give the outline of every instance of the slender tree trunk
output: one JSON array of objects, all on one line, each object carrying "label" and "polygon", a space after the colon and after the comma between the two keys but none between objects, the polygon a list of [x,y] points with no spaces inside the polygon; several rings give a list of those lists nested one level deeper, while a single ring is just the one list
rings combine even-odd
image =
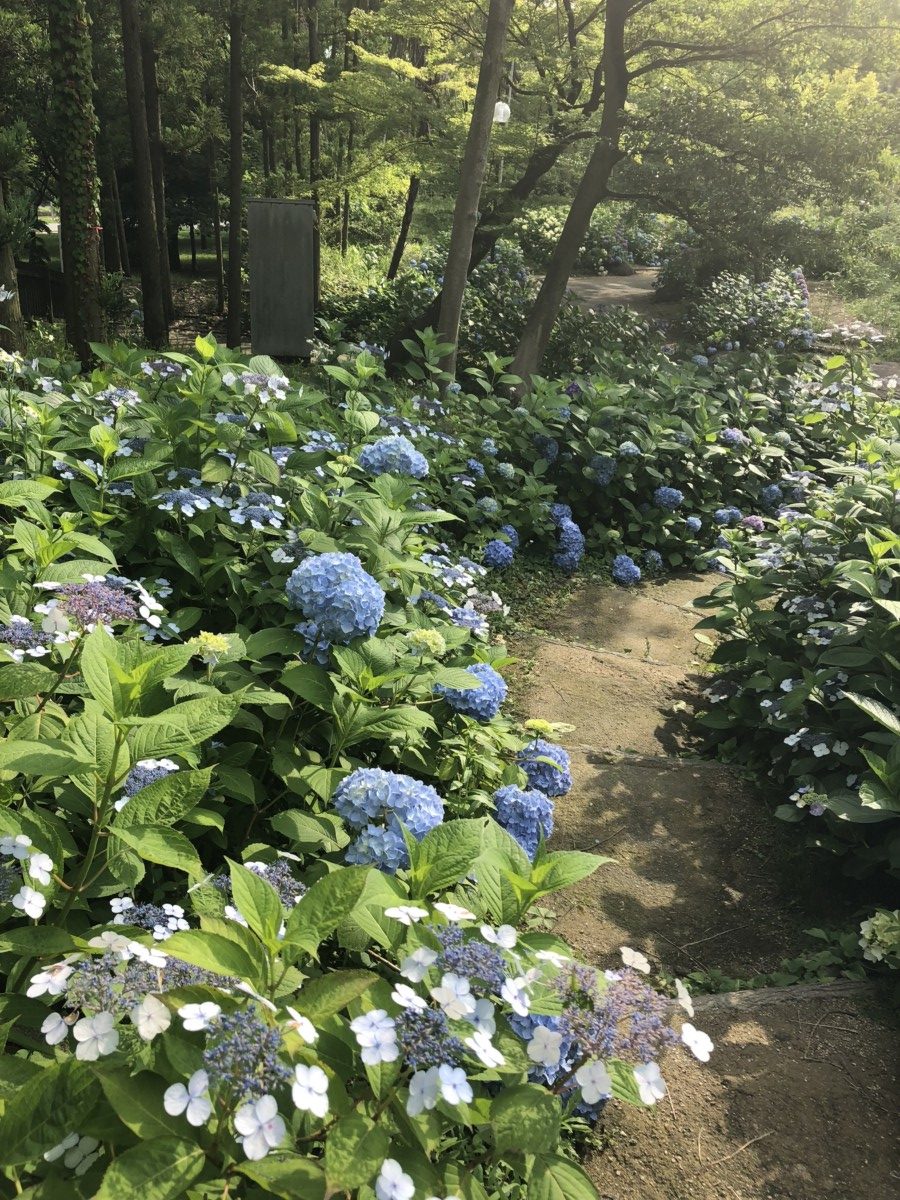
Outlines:
[{"label": "slender tree trunk", "polygon": [[469,131],[462,162],[444,281],[438,328],[442,340],[452,347],[441,365],[451,376],[455,374],[460,320],[482,186],[486,170],[493,114],[502,76],[506,38],[514,0],[491,0],[487,21],[484,46]]},{"label": "slender tree trunk", "polygon": [[[9,299],[4,300],[0,299],[0,349],[8,351],[25,351],[25,325],[22,313],[18,287],[14,250],[12,242],[7,240],[0,240],[0,291],[11,292]],[[0,178],[0,225],[2,225],[6,202],[4,181]]]},{"label": "slender tree trunk", "polygon": [[216,311],[220,316],[225,310],[225,286],[222,233],[221,226],[221,209],[217,173],[215,144],[212,138],[208,144],[210,189],[212,204],[212,224],[215,255],[215,274],[217,305]]},{"label": "slender tree trunk", "polygon": [[107,158],[103,173],[101,189],[101,208],[103,265],[108,273],[118,273],[122,271],[122,265],[118,232],[114,185],[112,177],[114,172],[111,159]]},{"label": "slender tree trunk", "polygon": [[134,164],[137,220],[145,336],[150,346],[159,347],[169,344],[161,268],[162,259],[157,224],[142,61],[139,12],[137,0],[120,0],[122,27],[124,69]]},{"label": "slender tree trunk", "polygon": [[268,179],[271,174],[270,147],[268,123],[264,114],[260,113],[261,133],[262,166],[264,179]]},{"label": "slender tree trunk", "polygon": [[189,234],[191,261],[191,271],[192,275],[197,275],[197,249],[196,226],[192,218],[189,224]]},{"label": "slender tree trunk", "polygon": [[131,265],[123,212],[118,184],[117,172],[114,164],[112,164],[110,180],[112,188],[115,216],[116,232],[119,244],[119,254],[125,276],[131,276]]},{"label": "slender tree trunk", "polygon": [[228,347],[239,348],[241,344],[242,316],[242,296],[241,273],[242,243],[243,123],[242,68],[243,14],[240,0],[231,0],[229,25],[230,47],[229,70],[229,120],[230,142],[229,189],[228,286],[227,341]]},{"label": "slender tree trunk", "polygon": [[412,222],[417,197],[420,186],[420,177],[414,173],[410,178],[403,214],[387,275],[388,281],[396,278],[403,256]]},{"label": "slender tree trunk", "polygon": [[[343,191],[341,217],[340,251],[342,256],[346,256],[349,246],[350,212],[350,192],[349,187],[345,187]],[[349,124],[346,147],[346,172],[348,177],[352,169],[354,142],[354,132],[352,123]]]},{"label": "slender tree trunk", "polygon": [[[157,74],[157,54],[145,20],[141,26],[141,49],[150,154],[153,179],[154,201],[160,262],[160,272],[163,295],[163,304],[167,323],[172,321],[174,314],[171,277],[171,269],[178,269],[170,253],[170,240],[167,222],[165,187],[165,167],[160,98]],[[177,235],[175,242],[177,250]]]},{"label": "slender tree trunk", "polygon": [[[319,190],[317,185],[320,179],[321,133],[320,120],[314,108],[309,117],[309,158],[310,182],[315,211],[316,226],[319,230],[321,220]],[[306,9],[309,66],[311,67],[320,61],[321,57],[318,22],[319,17],[318,0],[307,0]],[[318,305],[321,287],[320,236],[315,237],[314,262],[314,305]]]},{"label": "slender tree trunk", "polygon": [[92,57],[88,15],[84,0],[49,0],[47,9],[51,59],[55,143],[60,205],[60,243],[65,265],[65,300],[67,337],[84,363],[91,359],[90,342],[102,340],[103,322],[100,300],[100,248],[99,191],[95,146],[97,123],[93,100]]},{"label": "slender tree trunk", "polygon": [[526,387],[543,359],[567,284],[588,230],[592,214],[606,193],[612,172],[625,153],[620,147],[623,111],[628,89],[628,77],[624,46],[624,36],[630,0],[608,0],[605,19],[603,57],[602,61],[604,88],[602,113],[598,140],[579,184],[564,226],[547,268],[539,293],[527,321],[510,371],[524,379]]}]

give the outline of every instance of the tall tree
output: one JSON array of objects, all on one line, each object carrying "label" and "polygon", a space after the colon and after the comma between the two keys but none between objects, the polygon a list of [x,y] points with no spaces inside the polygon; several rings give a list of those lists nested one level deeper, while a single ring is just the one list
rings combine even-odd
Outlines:
[{"label": "tall tree", "polygon": [[598,138],[574,197],[568,214],[520,340],[511,371],[527,381],[536,370],[546,349],[566,287],[589,227],[592,214],[607,190],[612,172],[625,153],[620,144],[623,112],[628,89],[628,73],[625,52],[625,26],[633,0],[607,0],[602,62],[603,104]]},{"label": "tall tree", "polygon": [[93,101],[92,58],[89,20],[84,0],[47,0],[54,112],[54,156],[57,168],[60,209],[60,242],[65,276],[65,311],[67,336],[79,357],[86,362],[91,358],[90,342],[102,339],[103,325],[100,297],[100,240],[99,191],[95,146],[97,123]]},{"label": "tall tree", "polygon": [[165,167],[160,95],[157,73],[157,61],[158,55],[149,21],[150,13],[145,9],[141,21],[141,51],[149,145],[153,183],[155,217],[160,261],[160,273],[164,311],[168,323],[174,318],[166,208]]},{"label": "tall tree", "polygon": [[168,342],[168,324],[166,316],[147,114],[141,43],[141,26],[138,0],[120,0],[122,28],[123,62],[134,165],[136,209],[137,213],[144,328],[145,337],[151,346],[165,346]]},{"label": "tall tree", "polygon": [[229,91],[228,96],[230,153],[229,176],[229,223],[227,289],[228,295],[227,326],[227,342],[230,347],[240,347],[242,324],[242,280],[241,271],[242,249],[243,177],[243,58],[244,14],[241,0],[230,0],[229,21]]},{"label": "tall tree", "polygon": [[478,218],[478,209],[487,163],[493,116],[503,72],[506,40],[514,0],[490,0],[484,44],[471,120],[461,167],[448,254],[444,275],[443,291],[438,329],[443,341],[452,346],[442,365],[450,375],[455,373],[459,326],[473,240]]},{"label": "tall tree", "polygon": [[0,349],[22,352],[25,348],[25,328],[18,291],[14,246],[16,223],[15,214],[7,209],[3,165],[0,159]]}]

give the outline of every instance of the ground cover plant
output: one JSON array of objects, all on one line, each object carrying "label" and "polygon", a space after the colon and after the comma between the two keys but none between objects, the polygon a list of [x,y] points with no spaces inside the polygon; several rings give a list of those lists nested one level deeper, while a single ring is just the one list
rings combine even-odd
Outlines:
[{"label": "ground cover plant", "polygon": [[3,584],[0,635],[3,956],[2,1171],[20,1194],[117,1197],[140,1187],[153,1197],[242,1195],[485,1196],[549,1188],[589,1197],[594,1191],[571,1151],[578,1133],[608,1099],[650,1104],[665,1094],[657,1054],[678,1041],[704,1060],[712,1045],[690,1022],[673,1031],[670,1002],[643,981],[648,962],[633,950],[610,973],[580,966],[560,939],[528,929],[529,907],[603,864],[597,856],[547,850],[555,797],[571,786],[567,756],[544,723],[521,729],[503,718],[505,648],[487,637],[497,597],[483,591],[487,569],[436,541],[455,514],[429,503],[435,465],[377,409],[381,361],[367,352],[323,370],[333,396],[290,382],[270,359],[247,360],[201,339],[194,354],[150,359],[129,347],[99,348],[97,369],[4,360]]}]

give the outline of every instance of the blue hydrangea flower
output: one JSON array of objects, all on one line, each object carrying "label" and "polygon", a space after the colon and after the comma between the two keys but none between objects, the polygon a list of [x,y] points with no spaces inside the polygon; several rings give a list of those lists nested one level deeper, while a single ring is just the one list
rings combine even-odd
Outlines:
[{"label": "blue hydrangea flower", "polygon": [[762,517],[752,514],[742,518],[740,523],[742,527],[748,528],[756,532],[763,532],[765,528],[765,523]]},{"label": "blue hydrangea flower", "polygon": [[750,440],[741,430],[735,427],[728,427],[720,431],[719,437],[720,441],[726,446],[733,447],[748,445]]},{"label": "blue hydrangea flower", "polygon": [[708,359],[705,355],[699,354],[693,355],[691,361],[700,367],[706,367],[710,364]]},{"label": "blue hydrangea flower", "polygon": [[762,504],[769,509],[776,509],[783,499],[783,492],[780,486],[774,482],[765,486],[760,493]]},{"label": "blue hydrangea flower", "polygon": [[575,573],[584,553],[585,545],[584,536],[579,526],[569,518],[564,518],[558,523],[557,532],[557,550],[553,557],[553,564],[558,568],[569,573]]},{"label": "blue hydrangea flower", "polygon": [[654,502],[656,506],[671,511],[675,511],[684,502],[684,494],[678,489],[666,486],[659,486],[654,492]]},{"label": "blue hydrangea flower", "polygon": [[545,838],[551,837],[553,829],[553,803],[544,793],[535,789],[524,790],[514,785],[507,785],[494,792],[495,814],[497,822],[519,842],[532,861],[535,857],[542,833]]},{"label": "blue hydrangea flower", "polygon": [[443,800],[433,787],[410,776],[377,768],[360,768],[344,779],[335,790],[333,802],[336,811],[346,823],[358,829],[376,821],[383,821],[391,828],[398,829],[397,821],[402,822],[417,839],[421,839],[428,831],[441,823],[444,813]]},{"label": "blue hydrangea flower", "polygon": [[476,506],[485,519],[492,519],[499,515],[501,506],[495,498],[488,496],[482,496],[476,502]]},{"label": "blue hydrangea flower", "polygon": [[740,509],[733,506],[727,506],[714,511],[713,518],[716,523],[721,526],[733,526],[739,523],[743,515]]},{"label": "blue hydrangea flower", "polygon": [[474,458],[468,458],[466,465],[467,469],[476,480],[483,479],[486,473],[484,465],[478,460]]},{"label": "blue hydrangea flower", "polygon": [[306,619],[316,625],[318,636],[344,645],[358,637],[375,635],[382,618],[385,605],[384,592],[376,581],[364,570],[360,561],[355,555],[339,552],[328,552],[306,558],[292,573],[286,583],[286,593],[292,606],[301,610]]},{"label": "blue hydrangea flower", "polygon": [[[537,738],[525,746],[517,755],[517,763],[524,770],[530,787],[538,790],[551,797],[561,796],[567,793],[572,787],[570,756],[562,746]],[[550,758],[551,762],[539,761]]]},{"label": "blue hydrangea flower", "polygon": [[374,825],[368,825],[350,845],[345,852],[345,862],[354,865],[370,865],[391,874],[408,865],[408,855],[402,835],[394,829],[387,829]]},{"label": "blue hydrangea flower", "polygon": [[663,558],[659,551],[652,549],[643,551],[642,560],[644,567],[650,574],[655,575],[661,573],[664,568],[664,563]]},{"label": "blue hydrangea flower", "polygon": [[558,525],[563,521],[572,519],[572,511],[570,505],[560,502],[549,505],[549,514],[554,523]]},{"label": "blue hydrangea flower", "polygon": [[514,549],[509,543],[498,539],[492,539],[485,545],[483,556],[484,565],[493,569],[503,569],[512,564],[514,557]]},{"label": "blue hydrangea flower", "polygon": [[513,481],[515,477],[515,467],[510,462],[499,462],[496,467],[497,474],[506,481]]},{"label": "blue hydrangea flower", "polygon": [[692,514],[685,519],[685,526],[688,532],[695,535],[702,529],[702,521],[700,517]]},{"label": "blue hydrangea flower", "polygon": [[620,444],[618,448],[618,453],[619,457],[634,457],[641,456],[642,452],[640,448],[633,441],[627,440]]},{"label": "blue hydrangea flower", "polygon": [[641,570],[628,554],[619,554],[614,558],[612,568],[612,575],[615,581],[624,586],[630,586],[639,582],[641,578]]},{"label": "blue hydrangea flower", "polygon": [[488,457],[496,457],[498,453],[498,446],[493,438],[488,437],[483,440],[481,448],[483,454]]},{"label": "blue hydrangea flower", "polygon": [[450,608],[447,614],[452,623],[458,627],[468,629],[477,636],[486,637],[489,632],[489,624],[486,618],[470,601],[463,605]]},{"label": "blue hydrangea flower", "polygon": [[559,445],[557,441],[551,437],[543,434],[536,433],[533,437],[533,443],[541,458],[551,465],[555,462],[559,454]]},{"label": "blue hydrangea flower", "polygon": [[467,672],[475,677],[481,685],[477,688],[459,689],[440,684],[436,685],[435,690],[453,710],[462,715],[471,717],[483,723],[487,723],[497,715],[506,697],[507,686],[502,676],[488,664],[476,663],[466,668]]},{"label": "blue hydrangea flower", "polygon": [[617,467],[617,460],[612,456],[605,454],[597,454],[592,457],[589,465],[589,469],[595,482],[601,486],[607,486],[615,475]]},{"label": "blue hydrangea flower", "polygon": [[514,550],[519,548],[520,542],[520,536],[516,528],[509,524],[501,526],[499,532],[503,535]]},{"label": "blue hydrangea flower", "polygon": [[362,469],[375,476],[387,473],[421,479],[428,474],[429,466],[424,456],[405,436],[392,434],[364,447],[359,456],[359,464]]}]

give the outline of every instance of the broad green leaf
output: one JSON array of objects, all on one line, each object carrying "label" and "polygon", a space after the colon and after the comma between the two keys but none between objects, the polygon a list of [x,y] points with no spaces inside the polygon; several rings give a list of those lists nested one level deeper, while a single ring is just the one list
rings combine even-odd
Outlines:
[{"label": "broad green leaf", "polygon": [[116,661],[115,642],[99,623],[88,636],[83,644],[79,660],[81,673],[91,694],[98,702],[109,717],[121,717],[127,715],[130,692],[120,679],[121,672]]},{"label": "broad green leaf", "polygon": [[64,955],[77,948],[77,944],[72,936],[64,929],[51,925],[27,925],[17,928],[7,929],[0,933],[0,953],[12,953],[22,956],[36,957]]},{"label": "broad green leaf", "polygon": [[200,770],[175,772],[142,788],[120,811],[115,818],[114,831],[138,825],[150,824],[161,826],[169,826],[186,817],[200,802],[208,791],[212,769],[207,768]]},{"label": "broad green leaf", "polygon": [[328,672],[323,668],[311,663],[291,664],[281,675],[280,682],[292,692],[322,710],[330,712],[334,696],[334,690]]},{"label": "broad green leaf", "polygon": [[144,824],[123,828],[116,826],[113,830],[115,836],[140,855],[144,860],[185,872],[191,876],[199,876],[203,874],[202,866],[194,846],[186,836],[178,831],[163,825]]},{"label": "broad green leaf", "polygon": [[491,1103],[490,1120],[492,1136],[497,1152],[502,1155],[529,1153],[536,1154],[551,1151],[558,1143],[561,1108],[558,1098],[536,1084],[523,1084],[502,1090]]},{"label": "broad green leaf", "polygon": [[212,737],[231,722],[241,705],[241,694],[229,695],[220,694],[186,701],[171,708],[157,716],[135,721],[129,733],[128,740],[133,760],[188,752]]},{"label": "broad green leaf", "polygon": [[325,1173],[329,1188],[335,1191],[350,1191],[367,1183],[378,1173],[384,1160],[388,1156],[389,1140],[387,1133],[369,1118],[358,1113],[352,1113],[342,1118],[328,1133],[324,1154]]},{"label": "broad green leaf", "polygon": [[884,704],[871,697],[864,696],[851,692],[845,692],[845,696],[870,718],[900,738],[900,717]]},{"label": "broad green leaf", "polygon": [[101,1098],[100,1085],[87,1066],[70,1058],[61,1063],[45,1067],[33,1081],[8,1101],[0,1123],[0,1166],[14,1166],[36,1160],[46,1151],[57,1145],[95,1109]]},{"label": "broad green leaf", "polygon": [[11,663],[0,667],[0,701],[13,701],[31,697],[49,690],[57,678],[57,673],[36,663]]},{"label": "broad green leaf", "polygon": [[416,864],[411,880],[413,897],[421,897],[448,889],[464,879],[471,871],[474,863],[484,847],[486,821],[482,818],[471,818],[446,822],[429,831],[418,845]]},{"label": "broad green leaf", "polygon": [[594,873],[600,866],[615,861],[611,858],[580,851],[556,851],[548,854],[532,873],[532,880],[539,885],[541,892],[545,894],[571,886]]},{"label": "broad green leaf", "polygon": [[289,915],[284,943],[300,945],[314,955],[320,944],[351,912],[359,900],[365,887],[370,867],[344,867],[316,881],[308,890]]},{"label": "broad green leaf", "polygon": [[192,1140],[176,1137],[162,1137],[146,1141],[124,1151],[109,1165],[93,1200],[123,1200],[136,1196],[143,1200],[174,1200],[185,1193],[190,1185],[202,1172],[206,1161],[204,1151]]},{"label": "broad green leaf", "polygon": [[323,1200],[326,1195],[325,1175],[321,1167],[316,1161],[298,1154],[282,1154],[274,1151],[258,1162],[240,1162],[235,1169],[242,1175],[256,1184],[264,1191],[285,1200]]},{"label": "broad green leaf", "polygon": [[178,931],[167,940],[165,952],[173,957],[210,971],[227,976],[234,976],[247,980],[256,979],[256,968],[248,953],[235,942],[219,934],[200,930]]},{"label": "broad green leaf", "polygon": [[72,748],[59,741],[31,742],[18,740],[13,736],[0,741],[0,770],[17,772],[26,775],[58,778],[87,772],[93,769],[93,764],[74,752]]},{"label": "broad green leaf", "polygon": [[639,1107],[646,1107],[640,1097],[637,1082],[635,1078],[633,1065],[619,1060],[609,1060],[606,1065],[612,1082],[612,1091],[615,1098]]},{"label": "broad green leaf", "polygon": [[182,1121],[167,1114],[162,1103],[161,1082],[158,1076],[145,1071],[133,1076],[124,1071],[104,1072],[100,1066],[94,1068],[104,1093],[119,1119],[143,1140],[178,1135],[184,1132]]},{"label": "broad green leaf", "polygon": [[92,771],[74,777],[75,786],[93,801],[99,801],[105,792],[110,774],[115,778],[123,778],[130,764],[127,747],[122,743],[116,750],[116,730],[114,724],[102,713],[98,704],[88,703],[83,711],[76,716],[67,724],[60,737],[78,757],[90,762]]},{"label": "broad green leaf", "polygon": [[298,1010],[315,1024],[320,1024],[343,1009],[366,992],[378,982],[378,976],[364,970],[334,971],[306,982],[296,997],[295,1004]]},{"label": "broad green leaf", "polygon": [[228,860],[232,890],[233,904],[252,930],[266,945],[273,947],[277,944],[284,913],[281,901],[272,886],[263,879],[242,865]]},{"label": "broad green leaf", "polygon": [[537,1157],[532,1169],[527,1184],[527,1200],[598,1200],[598,1194],[593,1184],[582,1168],[574,1161],[558,1156]]}]

